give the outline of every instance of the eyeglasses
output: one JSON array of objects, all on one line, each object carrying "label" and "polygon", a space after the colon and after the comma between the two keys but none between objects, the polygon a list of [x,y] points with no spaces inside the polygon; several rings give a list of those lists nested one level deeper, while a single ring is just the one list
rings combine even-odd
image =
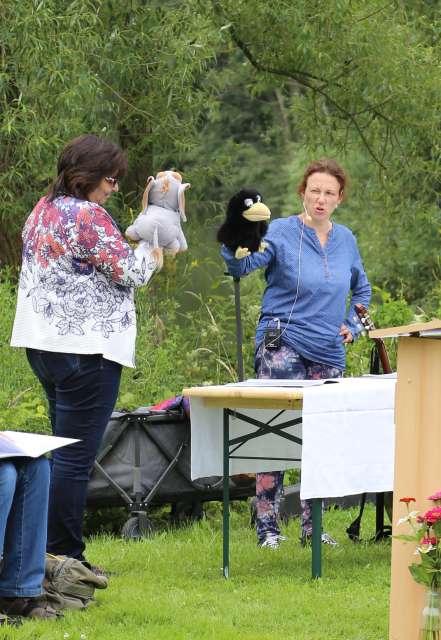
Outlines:
[{"label": "eyeglasses", "polygon": [[105,181],[109,183],[110,185],[114,186],[118,184],[118,178],[112,177],[104,177]]}]

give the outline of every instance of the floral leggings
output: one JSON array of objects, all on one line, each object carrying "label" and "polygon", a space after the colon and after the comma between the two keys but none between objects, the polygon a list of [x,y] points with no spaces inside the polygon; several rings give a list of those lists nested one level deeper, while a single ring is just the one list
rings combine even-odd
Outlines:
[{"label": "floral leggings", "polygon": [[[293,347],[282,343],[279,349],[265,349],[262,343],[258,349],[255,361],[255,367],[258,378],[267,379],[271,378],[278,379],[320,379],[342,377],[342,371],[332,366],[311,361],[300,355]],[[278,523],[279,506],[283,491],[283,485],[284,471],[272,471],[274,472],[257,473],[256,478],[256,526],[258,542],[262,543],[268,535],[281,535]],[[310,534],[312,530],[311,502],[309,500],[301,501],[301,529],[306,534]]]}]

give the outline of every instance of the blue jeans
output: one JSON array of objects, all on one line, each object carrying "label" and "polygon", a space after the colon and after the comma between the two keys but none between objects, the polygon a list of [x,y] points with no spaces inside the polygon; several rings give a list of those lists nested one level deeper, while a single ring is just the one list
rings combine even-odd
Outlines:
[{"label": "blue jeans", "polygon": [[47,528],[47,514],[49,479],[49,462],[45,457],[35,459],[19,458],[0,460],[0,555],[3,554],[3,566],[0,576],[0,597],[33,597],[41,594],[45,568],[45,559]]},{"label": "blue jeans", "polygon": [[[342,371],[332,366],[311,361],[305,358],[292,347],[282,342],[280,349],[264,349],[263,343],[257,351],[255,361],[255,368],[258,378],[275,379],[320,379],[342,377]],[[280,535],[278,520],[280,502],[283,491],[284,471],[274,471],[256,474],[256,530],[259,543],[263,543],[267,536]],[[302,533],[308,535],[312,533],[312,523],[311,504],[309,500],[301,501],[301,523]]]},{"label": "blue jeans", "polygon": [[27,349],[28,362],[44,387],[48,400],[53,434],[60,437],[79,438],[79,442],[53,451],[49,499],[48,536],[47,549],[49,553],[84,559],[83,523],[89,475],[105,429],[117,399],[122,368],[120,364],[103,358],[101,354],[84,355]]}]

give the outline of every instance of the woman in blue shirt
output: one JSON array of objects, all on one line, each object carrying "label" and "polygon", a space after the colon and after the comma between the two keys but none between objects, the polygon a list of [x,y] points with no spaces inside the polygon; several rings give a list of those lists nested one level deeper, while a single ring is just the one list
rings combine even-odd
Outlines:
[{"label": "woman in blue shirt", "polygon": [[[323,159],[310,163],[297,190],[303,201],[303,213],[272,221],[265,239],[266,247],[263,252],[248,253],[244,258],[236,259],[233,253],[223,245],[222,254],[232,276],[244,276],[258,268],[265,268],[266,289],[263,296],[261,314],[256,333],[255,368],[259,378],[319,379],[341,377],[345,368],[345,345],[353,341],[362,328],[354,310],[354,304],[360,303],[367,307],[370,299],[371,288],[363,267],[354,235],[347,227],[331,221],[331,216],[344,197],[347,180],[344,170],[333,160]],[[257,474],[256,482],[258,544],[276,549],[282,539],[277,519],[283,483],[283,471]],[[302,506],[302,542],[306,543],[311,536],[312,526],[309,501],[303,501]],[[335,544],[331,537],[324,533],[321,540],[326,543]]]}]

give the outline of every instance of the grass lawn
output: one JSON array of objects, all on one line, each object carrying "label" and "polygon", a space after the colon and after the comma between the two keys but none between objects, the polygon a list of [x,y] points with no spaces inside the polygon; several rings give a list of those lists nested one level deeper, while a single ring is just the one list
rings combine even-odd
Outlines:
[{"label": "grass lawn", "polygon": [[[34,640],[125,640],[150,638],[160,640],[221,640],[225,639],[262,640],[387,640],[388,617],[390,543],[353,545],[348,539],[345,531],[356,511],[329,510],[324,517],[325,528],[342,543],[338,548],[323,547],[323,579],[311,581],[311,551],[300,547],[298,540],[298,520],[293,520],[283,530],[290,538],[277,550],[257,548],[254,533],[249,527],[246,504],[236,506],[231,518],[231,579],[221,577],[222,547],[220,504],[213,504],[205,520],[190,527],[178,530],[162,530],[155,537],[139,542],[126,542],[111,536],[96,537],[88,542],[88,559],[114,572],[108,589],[97,593],[99,605],[82,612],[69,612],[58,622],[27,622],[18,629],[2,629],[0,637]],[[368,505],[362,524],[362,536],[368,539],[374,532],[375,509]]]}]

